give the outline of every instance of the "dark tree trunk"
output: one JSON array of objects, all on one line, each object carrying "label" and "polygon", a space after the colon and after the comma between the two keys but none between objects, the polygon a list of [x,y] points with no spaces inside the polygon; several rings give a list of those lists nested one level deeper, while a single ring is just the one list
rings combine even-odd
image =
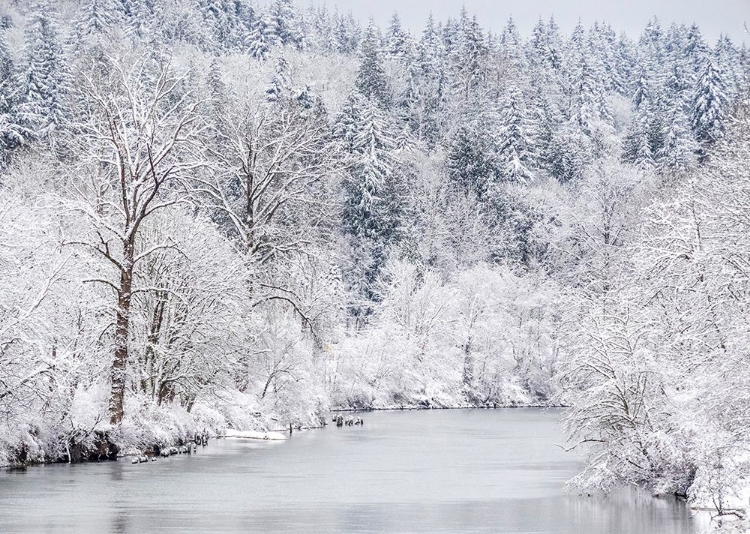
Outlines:
[{"label": "dark tree trunk", "polygon": [[116,425],[122,421],[124,413],[124,399],[127,361],[129,353],[128,348],[128,342],[130,330],[130,312],[132,293],[134,246],[132,240],[125,243],[124,254],[120,276],[120,288],[118,292],[118,307],[116,317],[115,350],[111,371],[111,389],[109,405],[110,423]]}]

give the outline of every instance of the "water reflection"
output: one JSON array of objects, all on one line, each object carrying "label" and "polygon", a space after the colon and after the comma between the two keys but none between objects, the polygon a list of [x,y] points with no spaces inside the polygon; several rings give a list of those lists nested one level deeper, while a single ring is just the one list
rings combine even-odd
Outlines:
[{"label": "water reflection", "polygon": [[178,531],[205,532],[357,532],[380,533],[484,532],[575,534],[685,534],[698,531],[685,507],[673,500],[656,500],[629,488],[606,499],[565,495],[562,484],[582,467],[579,458],[552,446],[560,441],[559,412],[534,410],[479,410],[365,414],[366,426],[296,433],[286,444],[257,441],[216,441],[193,456],[179,456],[147,464],[133,465],[128,462],[50,466],[0,473],[0,532],[136,533]]}]

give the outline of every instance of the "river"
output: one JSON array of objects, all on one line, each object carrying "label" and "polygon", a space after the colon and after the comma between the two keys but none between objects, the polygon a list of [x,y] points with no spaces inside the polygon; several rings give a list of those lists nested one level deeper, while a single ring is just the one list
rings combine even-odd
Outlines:
[{"label": "river", "polygon": [[699,531],[686,507],[672,499],[655,499],[634,490],[620,491],[607,498],[566,495],[562,485],[583,468],[580,458],[553,445],[562,440],[559,410],[508,409],[500,410],[449,410],[365,413],[363,427],[328,428],[296,433],[286,442],[215,440],[192,456],[182,455],[134,466],[129,460],[73,465],[48,465],[0,472],[0,533],[160,533],[164,532],[385,533],[449,533],[688,534]]}]

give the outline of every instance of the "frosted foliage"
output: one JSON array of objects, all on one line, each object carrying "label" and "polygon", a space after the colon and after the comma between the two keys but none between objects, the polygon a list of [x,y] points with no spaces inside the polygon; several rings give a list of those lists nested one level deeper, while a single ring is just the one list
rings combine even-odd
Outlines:
[{"label": "frosted foliage", "polygon": [[725,532],[744,523],[749,470],[748,289],[750,194],[748,187],[750,53],[724,36],[711,47],[696,26],[650,20],[639,35],[626,35],[605,21],[563,32],[554,19],[540,20],[526,36],[511,18],[492,32],[464,8],[444,22],[425,14],[425,29],[410,34],[396,12],[383,28],[321,4],[306,6],[290,0],[19,0],[2,9],[0,24],[0,465],[99,459],[177,443],[199,431],[263,431],[322,425],[330,408],[567,406],[568,447],[583,449],[589,462],[570,487],[589,492],[632,482],[713,510]]}]

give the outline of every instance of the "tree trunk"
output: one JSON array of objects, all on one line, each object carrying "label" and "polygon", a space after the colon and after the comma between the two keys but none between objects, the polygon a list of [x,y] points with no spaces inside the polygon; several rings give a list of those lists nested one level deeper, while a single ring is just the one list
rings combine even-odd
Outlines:
[{"label": "tree trunk", "polygon": [[470,335],[464,347],[464,357],[463,380],[464,384],[468,386],[472,385],[474,378],[474,364],[472,352],[472,340]]},{"label": "tree trunk", "polygon": [[111,390],[109,403],[110,423],[115,426],[122,421],[124,414],[124,401],[126,370],[128,355],[128,345],[130,322],[130,311],[132,292],[133,266],[134,258],[134,246],[131,240],[124,245],[124,254],[120,276],[120,288],[118,292],[118,306],[116,320],[115,351],[111,369]]},{"label": "tree trunk", "polygon": [[248,166],[245,170],[246,186],[246,214],[247,236],[247,241],[246,245],[248,254],[252,254],[255,246],[255,240],[254,231],[255,227],[254,206],[254,198],[255,194],[254,187],[253,153],[251,148],[249,152],[248,162]]}]

